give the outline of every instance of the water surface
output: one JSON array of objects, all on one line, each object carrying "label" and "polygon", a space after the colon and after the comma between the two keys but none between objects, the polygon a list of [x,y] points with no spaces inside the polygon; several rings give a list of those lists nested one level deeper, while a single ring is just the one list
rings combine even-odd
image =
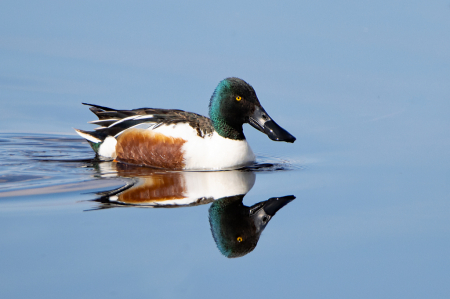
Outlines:
[{"label": "water surface", "polygon": [[[0,298],[389,298],[449,298],[450,246],[450,84],[450,10],[448,1],[250,1],[150,1],[132,2],[76,1],[47,1],[2,1],[0,15]],[[294,144],[276,143],[246,124],[244,132],[261,165],[242,171],[213,174],[155,171],[96,161],[91,148],[74,134],[73,127],[91,131],[94,116],[82,102],[122,109],[147,107],[180,109],[207,115],[209,99],[217,83],[232,75],[250,82],[269,116],[298,139]],[[242,216],[251,212],[260,225],[266,216],[260,208],[263,202],[283,205],[264,228],[249,235],[235,229],[252,222]],[[249,246],[235,251],[241,257],[227,258],[233,247],[218,232],[224,227],[240,245],[259,237],[256,247]],[[240,226],[227,227],[228,219],[241,219]]]},{"label": "water surface", "polygon": [[[325,167],[307,158],[273,158],[259,155],[260,167],[236,171],[210,172],[171,172],[94,160],[94,155],[87,143],[76,137],[45,134],[1,134],[2,171],[0,187],[2,292],[6,297],[76,298],[81,297],[141,297],[144,293],[160,297],[195,296],[201,289],[202,295],[223,298],[244,293],[251,286],[274,286],[267,289],[252,290],[263,296],[286,296],[298,292],[316,292],[324,296],[340,294],[363,294],[375,298],[383,295],[387,287],[391,295],[408,294],[415,298],[432,293],[435,299],[447,292],[448,205],[443,181],[423,179],[414,186],[409,183],[421,173],[412,171],[391,173],[368,167]],[[268,219],[260,207],[268,201],[283,201],[275,215]],[[241,216],[252,209],[261,215],[251,226],[259,221],[259,230],[248,229],[249,218]],[[233,235],[234,245],[227,241],[227,235]]]}]

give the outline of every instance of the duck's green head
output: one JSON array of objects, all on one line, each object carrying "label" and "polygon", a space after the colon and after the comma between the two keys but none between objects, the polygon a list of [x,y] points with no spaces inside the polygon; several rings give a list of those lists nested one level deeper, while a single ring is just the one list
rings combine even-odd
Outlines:
[{"label": "duck's green head", "polygon": [[260,131],[268,135],[270,139],[277,141],[293,142],[297,139],[278,125],[265,111],[261,105],[252,86],[243,80],[232,76],[221,81],[216,88],[211,98],[209,108],[209,113],[215,129],[223,137],[237,140],[241,140],[245,139],[242,127],[244,123],[248,123]]}]

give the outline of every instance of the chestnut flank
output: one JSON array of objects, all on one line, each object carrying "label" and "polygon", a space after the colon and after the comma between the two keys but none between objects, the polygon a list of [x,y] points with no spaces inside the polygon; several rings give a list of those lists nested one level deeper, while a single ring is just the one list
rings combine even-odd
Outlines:
[{"label": "chestnut flank", "polygon": [[179,138],[169,137],[162,134],[154,132],[150,130],[138,129],[129,129],[117,137],[116,153],[117,155],[116,160],[122,162],[138,165],[143,165],[161,168],[172,169],[183,169],[185,165],[183,156],[182,147],[186,140]]}]

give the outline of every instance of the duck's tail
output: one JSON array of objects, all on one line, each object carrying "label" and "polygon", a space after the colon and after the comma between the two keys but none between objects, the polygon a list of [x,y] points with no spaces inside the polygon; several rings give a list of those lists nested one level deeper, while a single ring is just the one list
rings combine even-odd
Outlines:
[{"label": "duck's tail", "polygon": [[86,139],[89,143],[93,150],[97,153],[98,153],[100,147],[105,140],[107,136],[107,135],[99,131],[86,131],[74,128],[77,134]]}]

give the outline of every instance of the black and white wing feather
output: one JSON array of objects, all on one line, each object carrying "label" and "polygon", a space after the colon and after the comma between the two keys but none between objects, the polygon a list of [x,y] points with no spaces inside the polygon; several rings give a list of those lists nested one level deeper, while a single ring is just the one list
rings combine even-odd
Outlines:
[{"label": "black and white wing feather", "polygon": [[195,113],[188,112],[181,110],[170,109],[144,108],[129,110],[118,110],[102,106],[84,103],[82,104],[91,106],[90,109],[99,119],[88,123],[99,125],[96,129],[96,133],[103,136],[119,136],[124,130],[139,126],[146,126],[154,129],[162,125],[167,125],[181,123],[187,123],[197,131],[198,136],[203,137],[211,134],[214,130],[211,119]]}]

